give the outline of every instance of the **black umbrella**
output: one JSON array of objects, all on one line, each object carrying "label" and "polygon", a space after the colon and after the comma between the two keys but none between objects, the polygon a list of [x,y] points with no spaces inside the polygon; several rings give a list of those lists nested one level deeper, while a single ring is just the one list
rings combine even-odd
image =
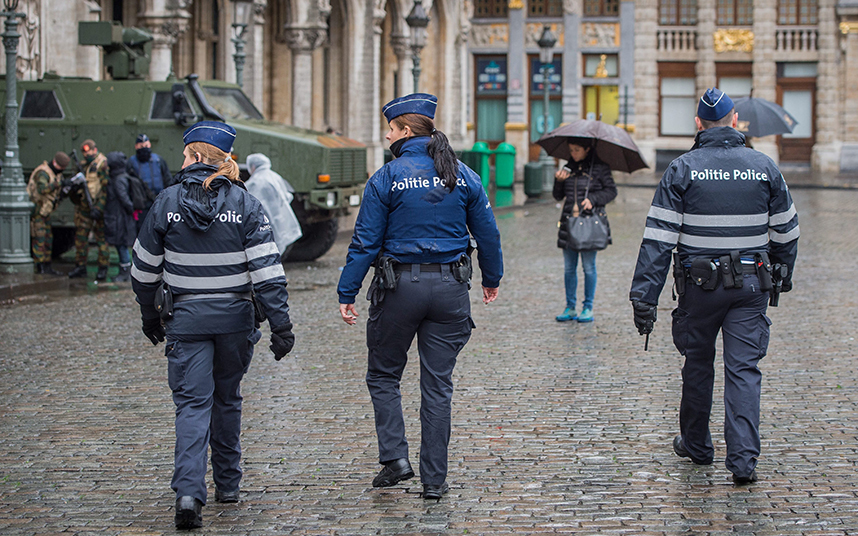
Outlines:
[{"label": "black umbrella", "polygon": [[558,158],[568,160],[571,156],[568,145],[571,138],[584,138],[596,140],[595,148],[597,156],[614,170],[629,172],[648,167],[630,135],[624,130],[599,121],[591,120],[578,120],[569,124],[561,126],[542,136],[536,143],[544,148],[549,155]]},{"label": "black umbrella", "polygon": [[778,104],[760,98],[748,97],[739,97],[734,102],[735,110],[738,114],[738,124],[737,129],[748,137],[760,137],[778,134],[791,133],[797,124],[796,120]]}]

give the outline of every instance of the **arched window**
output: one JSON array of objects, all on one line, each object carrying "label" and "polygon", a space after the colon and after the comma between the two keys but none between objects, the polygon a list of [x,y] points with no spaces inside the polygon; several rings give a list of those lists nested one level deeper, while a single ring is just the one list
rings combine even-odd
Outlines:
[{"label": "arched window", "polygon": [[662,25],[697,25],[697,0],[660,0],[659,5],[659,23]]}]

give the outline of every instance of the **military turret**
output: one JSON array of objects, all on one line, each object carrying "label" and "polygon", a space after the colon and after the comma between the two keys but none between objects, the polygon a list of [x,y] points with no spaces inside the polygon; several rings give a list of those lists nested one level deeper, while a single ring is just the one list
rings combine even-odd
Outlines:
[{"label": "military turret", "polygon": [[[80,22],[79,27],[80,46],[96,45],[104,50],[104,64],[112,79],[96,81],[84,78],[66,78],[50,73],[37,81],[18,82],[20,159],[26,175],[57,150],[72,151],[88,138],[93,138],[102,153],[119,150],[132,155],[137,134],[146,133],[152,142],[152,150],[163,157],[174,174],[182,165],[182,134],[187,125],[205,119],[224,121],[234,127],[238,134],[232,154],[241,165],[250,153],[262,153],[270,158],[273,170],[282,174],[294,196],[292,207],[302,226],[303,237],[293,245],[287,256],[288,261],[311,261],[328,251],[336,238],[339,218],[360,204],[367,173],[366,146],[348,138],[267,121],[239,86],[222,81],[205,81],[193,74],[182,80],[149,81],[145,79],[149,72],[152,37],[148,32],[135,28],[124,28],[117,22]],[[72,246],[74,237],[73,208],[66,199],[53,214],[54,254],[60,254]],[[0,143],[5,143],[5,132],[0,132]],[[0,87],[0,98],[5,98],[4,90]]]}]

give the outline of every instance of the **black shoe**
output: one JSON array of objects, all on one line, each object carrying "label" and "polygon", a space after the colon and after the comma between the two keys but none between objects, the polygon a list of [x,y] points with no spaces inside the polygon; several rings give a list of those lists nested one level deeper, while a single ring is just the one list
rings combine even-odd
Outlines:
[{"label": "black shoe", "polygon": [[745,484],[749,484],[757,481],[758,479],[755,470],[751,471],[750,475],[743,477],[733,474],[732,478],[735,483],[741,485]]},{"label": "black shoe", "polygon": [[68,275],[69,278],[84,278],[87,274],[87,270],[86,265],[77,265]]},{"label": "black shoe", "polygon": [[676,455],[683,458],[689,458],[694,463],[698,465],[709,465],[713,462],[712,458],[707,461],[694,459],[686,449],[681,435],[676,435],[673,441],[673,449]]},{"label": "black shoe", "polygon": [[449,491],[449,487],[446,482],[440,485],[435,485],[423,484],[423,493],[422,495],[423,499],[429,499],[440,500],[444,494],[445,494]]},{"label": "black shoe", "polygon": [[372,487],[389,487],[394,485],[401,481],[409,479],[413,477],[414,473],[409,461],[405,458],[401,458],[393,461],[386,462],[384,467],[373,480]]},{"label": "black shoe", "polygon": [[108,267],[106,266],[99,266],[97,271],[96,278],[97,281],[106,281],[107,277]]},{"label": "black shoe", "polygon": [[129,273],[130,271],[130,267],[126,267],[120,266],[117,276],[113,278],[113,282],[126,282],[130,281],[130,277]]},{"label": "black shoe", "polygon": [[50,261],[45,263],[36,263],[36,273],[43,275],[65,275],[61,273],[53,270]]},{"label": "black shoe", "polygon": [[221,503],[235,503],[239,502],[240,491],[238,489],[231,491],[222,491],[216,488],[215,493],[215,501]]},{"label": "black shoe", "polygon": [[176,499],[175,525],[177,529],[192,529],[202,527],[202,518],[201,511],[203,506],[201,501],[191,496],[183,496]]}]

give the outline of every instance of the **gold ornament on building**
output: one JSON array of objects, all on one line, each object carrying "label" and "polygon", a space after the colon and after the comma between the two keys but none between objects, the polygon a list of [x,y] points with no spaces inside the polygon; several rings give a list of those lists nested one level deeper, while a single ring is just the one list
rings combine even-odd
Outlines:
[{"label": "gold ornament on building", "polygon": [[754,34],[752,30],[738,29],[718,29],[713,33],[714,43],[714,48],[717,53],[730,52],[736,51],[739,52],[752,52],[754,47]]},{"label": "gold ornament on building", "polygon": [[853,32],[858,34],[858,21],[844,21],[839,24],[839,29],[842,34],[846,35]]},{"label": "gold ornament on building", "polygon": [[524,7],[523,0],[509,0],[508,8],[511,9],[524,9]]},{"label": "gold ornament on building", "polygon": [[596,78],[608,78],[608,73],[606,65],[607,55],[605,54],[600,54],[600,62],[597,67],[594,76]]}]

